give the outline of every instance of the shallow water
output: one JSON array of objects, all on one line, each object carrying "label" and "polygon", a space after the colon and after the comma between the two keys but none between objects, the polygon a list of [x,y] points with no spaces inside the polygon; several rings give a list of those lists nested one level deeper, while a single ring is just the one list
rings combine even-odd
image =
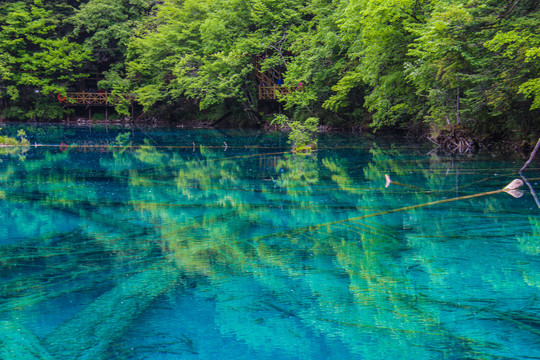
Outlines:
[{"label": "shallow water", "polygon": [[[525,171],[531,187],[524,186],[518,199],[503,192],[493,193],[513,180],[526,159],[495,155],[439,156],[430,147],[372,138],[321,137],[319,152],[311,156],[291,156],[284,136],[245,132],[198,130],[27,127],[28,136],[34,146],[21,150],[0,149],[0,359],[8,359],[415,359],[540,359],[540,210],[531,190],[540,189],[537,160]],[[431,202],[476,194],[473,198],[425,205]],[[395,181],[385,188],[385,173]]]}]

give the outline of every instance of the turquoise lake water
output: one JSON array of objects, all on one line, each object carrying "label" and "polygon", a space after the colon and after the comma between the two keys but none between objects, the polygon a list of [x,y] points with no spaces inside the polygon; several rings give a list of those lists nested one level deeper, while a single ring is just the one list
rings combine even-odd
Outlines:
[{"label": "turquoise lake water", "polygon": [[[540,359],[540,209],[533,190],[540,191],[540,171],[538,158],[527,168],[521,193],[496,192],[515,179],[526,158],[485,153],[477,155],[440,155],[429,145],[414,145],[402,139],[324,135],[319,140],[320,151],[310,156],[290,155],[285,135],[232,131],[167,129],[63,128],[51,126],[24,127],[33,146],[21,149],[0,148],[0,359],[141,359],[158,360],[181,359],[370,359]],[[2,133],[16,134],[18,127],[4,127]],[[385,188],[385,175],[394,181]]]}]

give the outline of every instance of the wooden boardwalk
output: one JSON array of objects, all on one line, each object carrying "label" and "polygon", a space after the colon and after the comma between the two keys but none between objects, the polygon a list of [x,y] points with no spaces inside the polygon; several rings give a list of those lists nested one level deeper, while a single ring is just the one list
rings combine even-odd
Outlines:
[{"label": "wooden boardwalk", "polygon": [[[113,107],[119,104],[122,99],[128,100],[131,107],[131,119],[135,119],[135,112],[134,105],[135,96],[131,94],[114,95],[109,92],[87,92],[84,91],[80,92],[68,92],[64,95],[59,93],[57,96],[57,100],[65,107],[85,107],[88,111],[88,119],[92,122],[92,109],[101,107],[102,111],[104,107],[105,119],[107,122],[109,118],[109,107]],[[69,122],[69,114],[67,119]]]},{"label": "wooden boardwalk", "polygon": [[269,69],[263,72],[260,65],[261,59],[257,57],[254,64],[255,68],[255,77],[257,82],[258,88],[258,99],[264,101],[275,101],[288,94],[296,89],[280,85],[283,81],[282,73],[275,69]]},{"label": "wooden boardwalk", "polygon": [[292,90],[290,88],[278,85],[267,86],[263,86],[259,84],[259,88],[258,86],[259,92],[259,100],[263,100],[271,101],[276,100],[280,98],[285,95],[289,94]]},{"label": "wooden boardwalk", "polygon": [[[255,74],[258,87],[258,99],[264,101],[275,101],[290,93],[300,89],[279,85],[282,80],[282,75],[278,72],[274,70],[268,70],[264,72],[260,72],[260,67],[257,62]],[[120,99],[118,95],[113,95],[109,92],[68,92],[64,95],[58,93],[57,97],[58,101],[65,106],[112,106],[117,105]],[[122,95],[131,103],[133,103],[134,95]]]},{"label": "wooden boardwalk", "polygon": [[[67,92],[65,96],[58,94],[57,98],[60,103],[69,106],[105,106],[109,105],[114,106],[119,102],[119,96],[114,96],[109,92],[86,92]],[[126,97],[131,103],[133,100],[133,96],[128,96]]]}]

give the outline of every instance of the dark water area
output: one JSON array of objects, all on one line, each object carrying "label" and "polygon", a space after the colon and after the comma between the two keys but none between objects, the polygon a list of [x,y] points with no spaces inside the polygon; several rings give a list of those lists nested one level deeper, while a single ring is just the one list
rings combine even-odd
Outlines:
[{"label": "dark water area", "polygon": [[[490,154],[451,156],[438,155],[429,144],[412,144],[402,139],[324,134],[319,140],[319,151],[309,156],[291,155],[285,135],[248,131],[151,128],[27,126],[25,130],[32,146],[20,149],[0,147],[0,359],[281,359],[540,359],[540,211],[535,190],[540,191],[540,169],[536,160],[526,169],[526,183],[514,194],[498,191],[518,177],[524,158]],[[16,134],[20,126],[4,126],[3,134]],[[386,184],[385,174],[394,181]]]}]

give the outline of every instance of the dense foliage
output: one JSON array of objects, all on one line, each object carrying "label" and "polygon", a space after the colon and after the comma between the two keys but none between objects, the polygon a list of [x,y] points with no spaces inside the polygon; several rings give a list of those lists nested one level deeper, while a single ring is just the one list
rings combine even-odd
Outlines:
[{"label": "dense foliage", "polygon": [[0,2],[0,94],[3,117],[60,117],[62,111],[54,95],[70,89],[95,87],[121,94],[135,94],[142,109],[150,114],[165,110],[179,115],[195,107],[209,116],[234,111],[244,112],[260,122],[262,114],[258,105],[258,87],[263,85],[256,72],[277,72],[283,79],[283,86],[291,90],[279,98],[285,111],[297,118],[320,117],[323,123],[339,126],[380,128],[386,126],[429,128],[436,132],[458,126],[480,133],[506,135],[510,133],[535,135],[540,99],[540,23],[539,3],[535,0],[390,0],[386,1],[364,0],[284,0],[164,0],[54,0]]}]

